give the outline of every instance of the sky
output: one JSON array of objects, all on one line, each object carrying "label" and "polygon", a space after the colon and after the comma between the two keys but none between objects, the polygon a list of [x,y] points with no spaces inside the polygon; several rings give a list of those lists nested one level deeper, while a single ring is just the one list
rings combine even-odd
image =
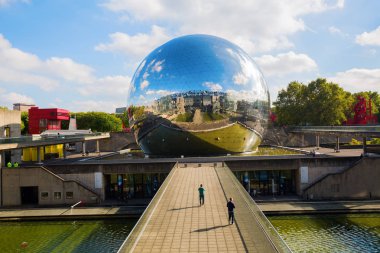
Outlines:
[{"label": "sky", "polygon": [[97,1],[57,0],[0,0],[0,106],[11,108],[13,103],[32,103],[42,108],[55,107],[67,109],[73,112],[86,111],[97,111],[114,112],[116,107],[127,106],[131,79],[138,66],[151,51],[171,39],[187,34],[208,34],[218,36],[237,44],[250,55],[261,69],[268,85],[272,102],[276,100],[278,92],[292,81],[307,83],[320,77],[336,83],[349,92],[368,91],[380,91],[380,0],[231,0],[101,0]]}]

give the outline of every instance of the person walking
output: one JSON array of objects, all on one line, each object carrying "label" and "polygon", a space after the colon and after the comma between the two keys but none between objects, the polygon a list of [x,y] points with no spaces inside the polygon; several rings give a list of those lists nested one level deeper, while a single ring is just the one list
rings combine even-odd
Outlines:
[{"label": "person walking", "polygon": [[202,185],[201,183],[199,189],[198,187],[199,195],[200,206],[204,205],[204,194],[205,190]]},{"label": "person walking", "polygon": [[229,224],[233,224],[234,222],[234,212],[235,206],[232,198],[231,197],[227,203],[228,213],[229,219],[228,217],[229,221]]}]

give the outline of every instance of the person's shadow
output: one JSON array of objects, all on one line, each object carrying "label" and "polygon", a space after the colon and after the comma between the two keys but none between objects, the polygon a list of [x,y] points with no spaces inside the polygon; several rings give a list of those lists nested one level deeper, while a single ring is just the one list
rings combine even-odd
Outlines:
[{"label": "person's shadow", "polygon": [[200,207],[198,206],[191,206],[187,207],[175,208],[169,209],[169,211],[176,211],[186,209]]},{"label": "person's shadow", "polygon": [[205,232],[216,229],[226,227],[230,225],[220,225],[218,226],[217,226],[206,228],[195,230],[190,233],[197,232]]}]

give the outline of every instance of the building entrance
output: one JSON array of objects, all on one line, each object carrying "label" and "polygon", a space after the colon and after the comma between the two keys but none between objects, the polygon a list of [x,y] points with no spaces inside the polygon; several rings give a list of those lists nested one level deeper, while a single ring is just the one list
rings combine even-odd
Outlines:
[{"label": "building entrance", "polygon": [[163,182],[168,174],[166,173],[147,173],[145,174],[138,173],[134,174],[111,174],[105,175],[106,183],[106,199],[128,200],[134,198],[152,198],[157,191],[159,187]]},{"label": "building entrance", "polygon": [[238,179],[242,184],[246,190],[250,193],[251,196],[279,195],[293,195],[296,193],[295,176],[295,170],[257,170],[253,171],[239,171],[234,173]]},{"label": "building entrance", "polygon": [[24,205],[38,205],[38,186],[34,186],[32,187],[20,187],[21,197],[21,204]]}]

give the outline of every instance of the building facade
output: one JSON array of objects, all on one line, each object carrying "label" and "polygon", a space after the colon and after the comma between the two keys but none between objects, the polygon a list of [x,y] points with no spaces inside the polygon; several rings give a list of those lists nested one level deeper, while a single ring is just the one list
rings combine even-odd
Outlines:
[{"label": "building facade", "polygon": [[[8,138],[17,137],[21,136],[21,111],[16,111],[5,109],[0,109],[0,138]],[[19,163],[21,159],[21,151],[17,150],[9,151],[2,151],[0,155],[1,156],[0,163],[1,166],[6,166],[7,163],[12,163],[17,162]]]},{"label": "building facade", "polygon": [[31,107],[29,110],[29,134],[39,134],[46,130],[61,130],[61,122],[64,120],[68,120],[70,119],[69,115],[69,111],[63,109],[55,108],[41,109],[37,107]]},{"label": "building facade", "polygon": [[36,107],[34,106],[36,105],[32,104],[16,103],[14,104],[13,105],[13,110],[24,112],[28,112],[28,110],[32,107]]}]

